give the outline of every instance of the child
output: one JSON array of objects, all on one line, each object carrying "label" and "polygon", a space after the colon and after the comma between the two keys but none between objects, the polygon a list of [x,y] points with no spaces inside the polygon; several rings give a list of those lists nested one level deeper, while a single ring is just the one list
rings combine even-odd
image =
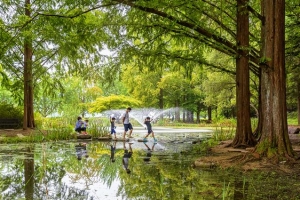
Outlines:
[{"label": "child", "polygon": [[81,133],[82,130],[84,135],[85,133],[86,135],[86,129],[87,128],[83,127],[82,126],[84,122],[83,122],[81,117],[79,117],[78,116],[77,121],[75,125],[75,131],[79,133]]},{"label": "child", "polygon": [[[85,128],[85,132],[86,130],[87,129],[89,124],[88,125],[89,121],[88,119],[85,119],[83,123],[83,127]],[[87,134],[87,132],[84,133]]]},{"label": "child", "polygon": [[115,127],[116,129],[115,124],[115,117],[111,117],[113,118],[110,118],[111,128],[111,135],[114,134],[114,138],[117,139],[116,134]]},{"label": "child", "polygon": [[111,162],[115,162],[115,157],[116,145],[116,141],[112,144],[110,144],[111,150],[111,154],[110,158]]},{"label": "child", "polygon": [[86,119],[84,121],[84,127],[87,128],[88,128],[88,125],[89,121],[90,120]]},{"label": "child", "polygon": [[147,137],[152,133],[152,136],[154,140],[154,143],[157,143],[157,140],[155,138],[153,130],[152,132],[152,127],[150,117],[146,117],[145,122],[144,120],[144,124],[147,126],[148,134],[144,137],[143,141],[147,141]]}]

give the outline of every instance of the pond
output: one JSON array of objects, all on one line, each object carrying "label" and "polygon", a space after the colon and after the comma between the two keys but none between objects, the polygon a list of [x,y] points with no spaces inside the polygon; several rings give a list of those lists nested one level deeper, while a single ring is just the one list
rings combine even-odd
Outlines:
[{"label": "pond", "polygon": [[[201,143],[193,144],[193,141],[205,140],[207,133],[203,133],[189,131],[181,132],[175,129],[172,133],[165,131],[157,134],[158,143],[154,144],[151,139],[145,143],[133,139],[129,142],[97,141],[62,141],[50,143],[28,144],[18,144],[0,145],[1,172],[0,185],[1,190],[0,199],[59,199],[63,200],[70,199],[86,200],[105,199],[179,199],[266,199],[300,199],[299,184],[299,175],[289,176],[272,173],[263,173],[259,172],[243,173],[232,170],[193,168],[193,160],[204,155],[208,152],[201,152],[199,147]],[[115,147],[113,159],[111,157]],[[132,152],[132,156],[128,156]]]}]

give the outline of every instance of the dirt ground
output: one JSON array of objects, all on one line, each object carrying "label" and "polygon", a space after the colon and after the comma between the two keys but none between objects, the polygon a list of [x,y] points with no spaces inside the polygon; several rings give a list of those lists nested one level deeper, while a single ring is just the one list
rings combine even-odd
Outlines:
[{"label": "dirt ground", "polygon": [[195,162],[195,167],[202,167],[211,168],[215,167],[226,168],[234,168],[239,169],[243,171],[257,170],[266,171],[274,171],[291,174],[300,173],[300,134],[289,134],[291,143],[294,150],[296,154],[295,160],[288,160],[279,161],[279,163],[277,159],[272,159],[260,158],[259,154],[255,153],[254,148],[238,149],[228,147],[232,140],[224,141],[220,142],[216,147],[211,148],[211,155],[197,159]]},{"label": "dirt ground", "polygon": [[[277,160],[273,159],[260,158],[258,154],[254,152],[254,148],[240,149],[236,149],[228,146],[233,141],[230,140],[226,141],[222,141],[216,146],[210,149],[210,153],[209,156],[202,157],[198,159],[194,163],[196,167],[213,168],[213,167],[228,168],[236,168],[245,171],[253,170],[274,171],[288,173],[300,173],[300,159],[281,161],[277,162]],[[27,136],[34,131],[38,131],[31,129],[26,130],[20,129],[0,129],[0,136],[13,137],[18,137],[21,133],[23,136]],[[289,132],[290,140],[292,144],[294,150],[297,155],[296,158],[300,158],[300,133],[294,134],[295,127],[289,127]]]},{"label": "dirt ground", "polygon": [[36,130],[30,129],[25,130],[21,129],[0,129],[0,136],[12,137],[16,137],[19,135],[17,134],[21,134],[25,136],[26,136],[30,135],[33,131],[37,131]]}]

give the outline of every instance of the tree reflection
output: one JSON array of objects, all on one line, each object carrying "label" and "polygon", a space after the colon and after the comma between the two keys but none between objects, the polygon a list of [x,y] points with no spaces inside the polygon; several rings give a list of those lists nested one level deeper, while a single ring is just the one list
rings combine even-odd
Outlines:
[{"label": "tree reflection", "polygon": [[33,147],[27,147],[26,150],[27,155],[24,160],[24,167],[25,185],[25,196],[26,200],[31,200],[33,199],[34,189],[34,160]]},{"label": "tree reflection", "polygon": [[87,144],[88,157],[78,161],[75,149],[76,143],[58,143],[52,144],[48,143],[22,146],[18,145],[11,145],[7,151],[1,150],[4,155],[0,164],[0,188],[2,192],[0,199],[92,199],[99,198],[99,193],[91,194],[95,190],[101,188],[101,184],[110,188],[115,180],[119,180],[117,194],[112,194],[126,199],[205,199],[266,199],[270,197],[281,199],[300,199],[300,193],[292,186],[298,183],[297,177],[280,176],[275,174],[251,173],[238,173],[234,170],[210,169],[192,169],[191,162],[194,156],[187,153],[173,153],[163,154],[164,152],[156,151],[154,147],[150,155],[149,149],[152,149],[151,143],[142,149],[136,149],[132,146],[134,153],[130,159],[131,174],[127,174],[122,165],[124,151],[122,142],[116,146],[115,155],[115,162],[111,162],[110,155],[110,144],[97,142]]}]

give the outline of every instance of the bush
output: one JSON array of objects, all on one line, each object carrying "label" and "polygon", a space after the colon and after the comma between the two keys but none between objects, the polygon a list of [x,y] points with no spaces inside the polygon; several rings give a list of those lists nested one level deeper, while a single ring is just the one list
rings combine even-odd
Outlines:
[{"label": "bush", "polygon": [[23,109],[20,107],[16,107],[10,104],[2,103],[0,105],[0,112],[1,114],[0,119],[18,119],[19,121],[19,127],[22,127],[23,121]]}]

